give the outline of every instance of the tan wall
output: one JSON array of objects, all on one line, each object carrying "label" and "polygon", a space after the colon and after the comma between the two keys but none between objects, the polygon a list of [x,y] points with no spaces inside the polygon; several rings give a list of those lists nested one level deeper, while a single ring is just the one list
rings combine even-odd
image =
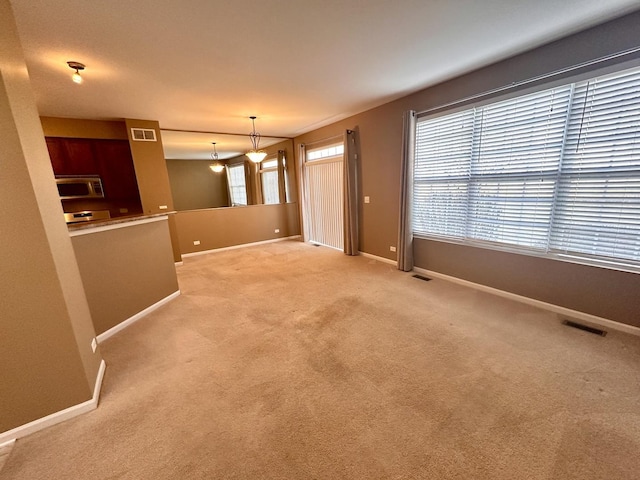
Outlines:
[{"label": "tan wall", "polygon": [[122,228],[75,236],[71,237],[83,282],[96,333],[101,334],[178,290],[178,286],[172,251],[167,219],[146,223],[128,223]]},{"label": "tan wall", "polygon": [[[532,78],[635,47],[640,43],[640,13],[635,13],[465,75],[295,138],[296,152],[300,143],[310,143],[343,133],[348,128],[359,131],[361,155],[360,230],[360,249],[364,252],[395,260],[395,254],[388,249],[397,243],[400,184],[400,160],[402,140],[402,113],[410,109],[421,111],[459,100],[516,82]],[[581,311],[626,323],[639,325],[640,295],[630,293],[640,291],[640,275],[556,262],[551,265],[549,260],[493,253],[486,250],[433,242],[416,241],[415,246],[416,266],[422,267]],[[484,259],[497,256],[498,267],[491,268]],[[362,196],[370,196],[371,204],[363,204]],[[460,258],[466,259],[463,266]]]},{"label": "tan wall", "polygon": [[[183,254],[291,236],[299,235],[298,208],[296,203],[272,205],[255,205],[243,207],[235,207],[179,212],[175,214],[181,253]],[[192,245],[195,240],[202,242],[197,246]],[[275,233],[274,229],[279,229],[280,233]]]},{"label": "tan wall", "polygon": [[3,297],[0,303],[0,329],[2,333],[0,353],[0,433],[90,399],[100,363],[100,353],[93,353],[90,346],[94,333],[87,303],[59,200],[49,159],[9,1],[0,0],[0,136],[2,143],[0,150],[0,202],[0,240],[3,252],[0,285]]},{"label": "tan wall", "polygon": [[[157,121],[125,119],[135,169],[144,214],[165,213],[174,209],[170,183],[163,149],[159,124]],[[132,141],[130,132],[133,127],[138,128],[152,129],[156,131],[157,142],[143,141]],[[167,208],[159,208],[163,206]]]},{"label": "tan wall", "polygon": [[101,139],[117,139],[126,140],[128,139],[126,126],[124,120],[120,121],[107,121],[50,117],[40,117],[40,119],[45,136],[56,137],[78,138]]},{"label": "tan wall", "polygon": [[210,161],[196,160],[174,160],[168,159],[166,161],[175,209],[179,211],[207,208],[229,207],[228,191],[225,171],[216,174],[209,169]]}]

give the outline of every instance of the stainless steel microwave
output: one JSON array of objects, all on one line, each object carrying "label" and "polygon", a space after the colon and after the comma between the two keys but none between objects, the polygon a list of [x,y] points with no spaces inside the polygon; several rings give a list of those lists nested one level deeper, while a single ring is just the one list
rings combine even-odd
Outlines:
[{"label": "stainless steel microwave", "polygon": [[69,199],[96,198],[104,198],[104,194],[101,180],[99,176],[56,176],[56,182],[60,198],[64,200]]}]

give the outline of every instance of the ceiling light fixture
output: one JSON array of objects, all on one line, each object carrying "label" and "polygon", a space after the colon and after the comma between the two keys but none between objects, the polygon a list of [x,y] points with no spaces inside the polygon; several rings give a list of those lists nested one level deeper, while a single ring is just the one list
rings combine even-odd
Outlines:
[{"label": "ceiling light fixture", "polygon": [[80,74],[80,70],[81,71],[85,69],[85,65],[79,62],[72,61],[68,61],[67,63],[69,67],[75,70],[75,72],[72,76],[72,79],[74,83],[80,84],[83,82],[83,78]]},{"label": "ceiling light fixture", "polygon": [[245,155],[254,163],[259,163],[265,158],[267,154],[265,151],[259,150],[259,146],[260,134],[255,132],[255,122],[256,116],[249,117],[252,121],[253,128],[253,132],[249,136],[251,140],[253,148]]},{"label": "ceiling light fixture", "polygon": [[222,172],[224,169],[224,165],[220,163],[218,159],[218,155],[216,149],[216,142],[211,142],[213,146],[213,152],[211,155],[211,157],[214,162],[215,163],[210,164],[209,167],[213,172],[218,173]]}]

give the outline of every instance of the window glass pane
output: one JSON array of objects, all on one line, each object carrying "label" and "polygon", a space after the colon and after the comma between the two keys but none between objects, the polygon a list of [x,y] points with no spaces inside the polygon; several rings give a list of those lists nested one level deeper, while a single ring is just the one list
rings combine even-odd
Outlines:
[{"label": "window glass pane", "polygon": [[306,152],[306,161],[315,161],[337,156],[344,154],[344,145],[340,143],[321,148],[315,149],[308,149]]},{"label": "window glass pane", "polygon": [[260,165],[261,170],[272,168],[277,168],[277,162],[278,162],[277,158],[272,158],[274,159],[270,159],[262,161]]}]

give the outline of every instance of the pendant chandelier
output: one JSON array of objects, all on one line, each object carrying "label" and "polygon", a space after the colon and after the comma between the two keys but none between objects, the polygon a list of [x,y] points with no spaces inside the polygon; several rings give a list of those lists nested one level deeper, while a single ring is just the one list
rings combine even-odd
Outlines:
[{"label": "pendant chandelier", "polygon": [[211,157],[214,163],[210,164],[209,167],[213,172],[218,173],[222,172],[224,169],[224,165],[218,161],[218,155],[216,149],[216,142],[211,142],[213,146],[213,152],[211,155]]},{"label": "pendant chandelier", "polygon": [[259,150],[259,146],[260,134],[255,132],[255,122],[256,116],[249,117],[252,121],[253,128],[253,132],[249,135],[253,148],[245,154],[252,162],[257,164],[261,162],[265,158],[267,154],[265,151]]}]

